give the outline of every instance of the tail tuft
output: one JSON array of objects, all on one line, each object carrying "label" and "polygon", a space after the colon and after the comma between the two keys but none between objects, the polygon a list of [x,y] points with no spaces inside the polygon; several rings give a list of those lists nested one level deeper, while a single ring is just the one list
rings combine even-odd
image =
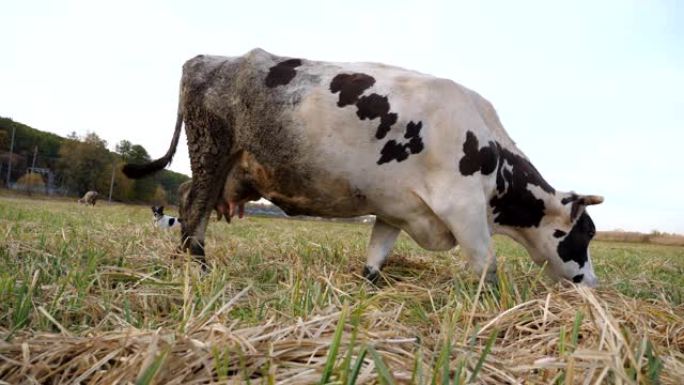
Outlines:
[{"label": "tail tuft", "polygon": [[152,162],[143,164],[127,164],[123,166],[122,171],[128,178],[134,179],[138,179],[149,175],[164,168],[169,162],[169,158],[163,157]]},{"label": "tail tuft", "polygon": [[180,136],[180,132],[183,121],[183,117],[179,106],[179,112],[177,116],[176,125],[170,146],[166,154],[162,157],[149,163],[139,164],[127,164],[123,166],[122,171],[128,178],[137,179],[141,178],[156,172],[166,167],[171,161],[176,150]]}]

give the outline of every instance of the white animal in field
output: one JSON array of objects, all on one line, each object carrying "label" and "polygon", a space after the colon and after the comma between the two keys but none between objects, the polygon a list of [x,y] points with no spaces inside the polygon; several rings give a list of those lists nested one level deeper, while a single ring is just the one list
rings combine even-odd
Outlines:
[{"label": "white animal in field", "polygon": [[152,206],[153,218],[153,222],[154,226],[160,228],[164,229],[168,229],[180,226],[180,222],[178,218],[164,214],[164,206]]}]

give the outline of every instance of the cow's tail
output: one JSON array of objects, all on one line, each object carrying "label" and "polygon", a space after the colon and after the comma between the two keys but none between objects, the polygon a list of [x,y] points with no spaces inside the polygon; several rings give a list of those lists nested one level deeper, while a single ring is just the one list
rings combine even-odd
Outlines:
[{"label": "cow's tail", "polygon": [[151,162],[140,164],[125,164],[122,170],[127,177],[134,179],[138,179],[159,171],[168,165],[171,161],[175,153],[179,141],[181,128],[182,127],[183,119],[182,108],[179,106],[174,134],[169,148],[166,154],[162,157]]}]

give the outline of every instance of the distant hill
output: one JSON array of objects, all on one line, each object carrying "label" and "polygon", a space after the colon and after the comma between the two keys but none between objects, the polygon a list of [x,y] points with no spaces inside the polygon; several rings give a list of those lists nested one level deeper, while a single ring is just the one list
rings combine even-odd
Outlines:
[{"label": "distant hill", "polygon": [[[5,117],[0,117],[0,185],[5,185],[10,157],[10,147],[12,128],[16,129],[12,159],[11,183],[15,183],[22,175],[26,174],[33,162],[34,150],[36,154],[35,167],[50,170],[52,182],[51,191],[58,191],[63,194],[76,195],[80,192],[70,190],[64,187],[62,171],[60,167],[65,168],[60,163],[60,148],[71,139],[37,129]],[[190,178],[186,175],[168,170],[164,170],[152,177],[154,184],[161,187],[168,202],[177,202],[177,186]],[[120,155],[108,150],[104,150],[110,159],[120,159]],[[129,199],[119,198],[123,201],[137,201],[133,194]],[[109,191],[100,191],[100,193],[106,195]],[[99,184],[108,186],[106,181]],[[111,165],[109,167],[109,175],[111,175]]]},{"label": "distant hill", "polygon": [[637,243],[645,243],[675,246],[684,246],[684,235],[664,233],[656,231],[649,233],[632,232],[615,230],[613,231],[598,231],[596,235],[596,239],[602,241],[624,242]]}]

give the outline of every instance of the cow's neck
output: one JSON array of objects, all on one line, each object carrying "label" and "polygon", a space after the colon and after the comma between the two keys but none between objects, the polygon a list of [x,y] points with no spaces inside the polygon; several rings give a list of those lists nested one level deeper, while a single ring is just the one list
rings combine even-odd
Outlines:
[{"label": "cow's neck", "polygon": [[551,208],[555,209],[557,205],[556,190],[546,181],[532,164],[517,148],[500,146],[498,163],[495,176],[496,183],[489,201],[490,220],[494,232],[510,235],[517,239],[521,230],[538,228],[541,224],[544,217]]}]

